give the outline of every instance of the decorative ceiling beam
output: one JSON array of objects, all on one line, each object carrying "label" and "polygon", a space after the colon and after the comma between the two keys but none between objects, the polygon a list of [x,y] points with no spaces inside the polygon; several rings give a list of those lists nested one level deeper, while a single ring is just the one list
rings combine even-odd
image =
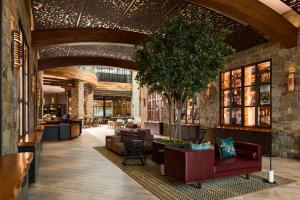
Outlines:
[{"label": "decorative ceiling beam", "polygon": [[250,25],[256,29],[256,30],[272,40],[280,43],[283,47],[287,48],[291,48],[297,46],[297,28],[291,24],[288,20],[264,4],[257,0],[247,0],[243,1],[239,0],[188,0],[186,1],[200,6],[205,7],[218,12],[234,19],[240,20]]},{"label": "decorative ceiling beam", "polygon": [[116,43],[129,44],[134,45],[144,41],[147,37],[147,34],[130,31],[121,30],[117,29],[101,28],[72,28],[68,29],[58,29],[39,31],[32,31],[32,48],[43,48],[51,46],[64,45],[68,44],[81,43],[98,43],[102,42],[111,43]]},{"label": "decorative ceiling beam", "polygon": [[55,68],[60,67],[65,67],[83,65],[98,65],[109,66],[128,69],[133,70],[135,70],[135,62],[133,61],[119,59],[115,58],[101,57],[56,57],[58,58],[54,58],[42,59],[38,61],[38,70],[43,70]]}]

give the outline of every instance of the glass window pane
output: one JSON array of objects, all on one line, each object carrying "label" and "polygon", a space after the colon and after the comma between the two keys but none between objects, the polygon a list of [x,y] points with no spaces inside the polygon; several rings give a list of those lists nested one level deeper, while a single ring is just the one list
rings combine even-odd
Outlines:
[{"label": "glass window pane", "polygon": [[263,62],[265,63],[258,64],[258,65],[260,80],[261,83],[266,83],[270,82],[270,62]]},{"label": "glass window pane", "polygon": [[245,67],[244,84],[246,86],[255,85],[256,74],[256,70],[255,66],[251,66],[249,67]]},{"label": "glass window pane", "polygon": [[261,85],[260,88],[260,104],[263,105],[269,105],[270,103],[270,85]]},{"label": "glass window pane", "polygon": [[223,90],[221,95],[222,95],[221,107],[229,107],[230,105],[230,90]]},{"label": "glass window pane", "polygon": [[233,108],[231,112],[231,124],[236,125],[240,125],[241,123],[241,108]]},{"label": "glass window pane", "polygon": [[255,111],[256,113],[255,108],[256,107],[246,107],[244,110],[244,125],[247,126],[255,126],[255,118],[256,116]]},{"label": "glass window pane", "polygon": [[230,123],[230,109],[228,108],[223,108],[225,109],[221,109],[221,124],[225,125],[229,125]]},{"label": "glass window pane", "polygon": [[270,107],[260,107],[259,110],[259,114],[258,125],[264,127],[270,127],[271,121],[270,112],[271,114],[270,109]]},{"label": "glass window pane", "polygon": [[232,92],[232,105],[233,107],[237,107],[241,106],[241,88],[237,88],[239,89],[233,89]]},{"label": "glass window pane", "polygon": [[241,87],[241,69],[236,69],[238,70],[233,70],[232,73],[232,87],[237,88],[237,87]]},{"label": "glass window pane", "polygon": [[221,79],[222,89],[228,89],[230,86],[230,72],[225,72],[221,74]]},{"label": "glass window pane", "polygon": [[247,106],[252,106],[256,105],[256,88],[254,87],[245,87],[244,90],[244,105]]}]

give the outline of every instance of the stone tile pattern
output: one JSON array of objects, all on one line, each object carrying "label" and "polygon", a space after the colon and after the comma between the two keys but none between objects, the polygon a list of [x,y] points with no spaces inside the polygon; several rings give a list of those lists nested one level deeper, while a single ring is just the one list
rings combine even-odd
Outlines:
[{"label": "stone tile pattern", "polygon": [[[31,39],[30,31],[31,25],[30,18],[25,5],[26,1],[22,0],[16,0],[14,1],[2,1],[2,6],[3,10],[2,17],[2,65],[3,69],[2,80],[2,106],[3,110],[2,113],[3,117],[1,122],[2,126],[2,152],[3,154],[17,151],[16,141],[17,141],[19,129],[18,124],[17,110],[18,108],[18,94],[17,75],[17,71],[13,69],[12,64],[11,46],[12,44],[12,30],[18,30],[21,24],[30,49]],[[33,73],[33,66],[37,66],[36,51],[30,50],[30,65],[30,74]],[[29,116],[34,116],[33,112],[35,112],[33,95],[31,95],[31,88],[29,91],[30,102],[29,103],[30,107],[29,112],[30,110]],[[34,117],[30,117],[30,125],[29,129],[32,130],[34,123]],[[31,86],[31,79],[29,83],[30,88]]]},{"label": "stone tile pattern", "polygon": [[45,143],[41,157],[38,181],[30,186],[30,200],[88,200],[139,200],[143,199],[148,200],[157,200],[157,198],[132,179],[121,170],[108,160],[99,154],[93,147],[98,146],[104,146],[105,135],[110,135],[114,134],[114,129],[108,129],[106,125],[101,127],[85,129],[79,138],[69,141],[65,141]]},{"label": "stone tile pattern", "polygon": [[[233,54],[227,58],[227,67],[230,68],[241,66],[248,64],[259,62],[270,59],[272,60],[272,118],[273,140],[273,154],[279,156],[283,157],[300,159],[300,44],[300,34],[298,34],[298,46],[290,49],[285,49],[276,43],[270,43],[255,47],[251,49]],[[201,123],[212,127],[219,124],[219,89],[218,84],[213,83],[215,89],[211,90],[208,98],[206,94],[203,94],[199,97],[201,113],[200,112]],[[290,94],[287,90],[287,78],[288,68],[295,65],[296,69],[296,91]]]}]

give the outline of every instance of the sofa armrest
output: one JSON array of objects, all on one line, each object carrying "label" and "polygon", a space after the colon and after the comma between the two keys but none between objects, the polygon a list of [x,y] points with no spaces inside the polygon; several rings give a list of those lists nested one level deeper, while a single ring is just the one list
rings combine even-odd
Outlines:
[{"label": "sofa armrest", "polygon": [[261,146],[257,144],[244,142],[236,142],[235,140],[234,144],[237,154],[239,154],[239,152],[244,152],[241,154],[246,154],[244,153],[249,152],[249,155],[251,158],[250,153],[253,152],[251,153],[255,153],[257,154],[257,158],[261,160],[262,154]]},{"label": "sofa armrest", "polygon": [[111,139],[113,144],[120,143],[121,143],[121,136],[112,136]]},{"label": "sofa armrest", "polygon": [[171,147],[165,147],[165,156],[164,154],[165,170],[166,174],[175,178],[176,178],[182,182],[187,183],[202,181],[203,180],[210,179],[214,177],[214,150],[210,149],[206,151],[195,151],[182,149]]}]

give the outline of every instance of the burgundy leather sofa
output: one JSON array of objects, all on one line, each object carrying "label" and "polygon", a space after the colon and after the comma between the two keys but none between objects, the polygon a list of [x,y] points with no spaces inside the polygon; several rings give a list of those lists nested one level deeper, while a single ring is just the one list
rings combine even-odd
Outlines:
[{"label": "burgundy leather sofa", "polygon": [[172,147],[165,147],[165,153],[164,157],[165,171],[166,175],[173,177],[186,184],[193,183],[197,183],[199,188],[201,188],[201,182],[207,180],[221,177],[230,176],[234,176],[239,175],[246,174],[248,179],[250,173],[261,171],[262,167],[262,158],[261,147],[256,144],[241,142],[234,142],[235,147],[236,151],[236,157],[228,158],[220,158],[219,151],[217,145],[206,151],[193,151],[189,149],[183,149]]}]

